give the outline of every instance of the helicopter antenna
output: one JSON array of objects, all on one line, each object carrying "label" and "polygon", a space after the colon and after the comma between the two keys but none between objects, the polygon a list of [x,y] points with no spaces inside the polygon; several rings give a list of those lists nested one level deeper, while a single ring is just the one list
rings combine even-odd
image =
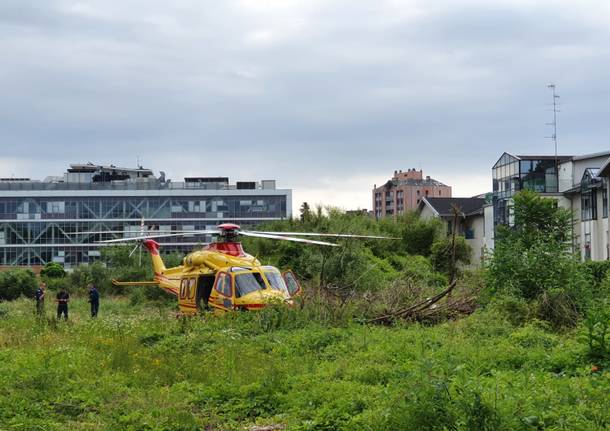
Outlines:
[{"label": "helicopter antenna", "polygon": [[552,126],[553,132],[551,136],[545,137],[553,140],[554,146],[554,150],[556,173],[558,169],[557,132],[557,113],[561,111],[557,110],[559,105],[558,100],[560,96],[556,94],[556,86],[553,82],[547,85],[547,88],[551,89],[553,101],[552,105],[553,117],[553,121],[545,124],[548,126]]}]

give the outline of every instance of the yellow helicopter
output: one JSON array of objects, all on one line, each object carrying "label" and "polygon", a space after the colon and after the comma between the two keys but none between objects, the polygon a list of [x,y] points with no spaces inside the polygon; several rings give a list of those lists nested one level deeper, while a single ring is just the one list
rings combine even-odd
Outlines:
[{"label": "yellow helicopter", "polygon": [[[153,285],[177,296],[180,312],[184,314],[194,314],[208,310],[219,313],[237,310],[243,311],[260,309],[270,303],[279,302],[292,303],[292,298],[300,294],[301,287],[294,273],[289,270],[281,272],[273,266],[263,265],[257,258],[245,253],[238,239],[240,235],[245,236],[280,240],[335,247],[339,245],[330,242],[300,238],[298,236],[311,236],[343,238],[392,239],[388,237],[361,235],[293,232],[265,232],[241,230],[239,225],[229,223],[219,224],[215,230],[198,230],[152,235],[144,234],[143,221],[141,227],[141,236],[100,241],[99,243],[122,243],[134,241],[144,246],[151,255],[154,276],[152,281],[126,282],[113,280],[113,284],[128,286]],[[160,245],[154,238],[159,238],[186,235],[213,235],[217,237],[216,242],[204,245],[201,250],[193,252],[185,256],[180,267],[166,268],[159,252]]]}]

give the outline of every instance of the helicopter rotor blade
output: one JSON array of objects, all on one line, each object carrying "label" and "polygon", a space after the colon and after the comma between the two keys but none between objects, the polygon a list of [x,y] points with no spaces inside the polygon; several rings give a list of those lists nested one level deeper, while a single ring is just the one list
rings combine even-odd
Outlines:
[{"label": "helicopter rotor blade", "polygon": [[352,238],[375,239],[385,239],[398,240],[402,238],[382,236],[370,235],[344,234],[318,233],[296,232],[262,232],[256,231],[256,233],[269,234],[277,235],[298,236],[316,236],[323,237],[346,238]]},{"label": "helicopter rotor blade", "polygon": [[124,231],[82,231],[84,232],[79,232],[67,233],[65,234],[70,236],[73,235],[85,235],[96,234],[119,233],[123,234],[126,232]]},{"label": "helicopter rotor blade", "polygon": [[245,236],[263,238],[288,241],[298,242],[328,246],[337,247],[340,245],[328,242],[312,240],[287,236],[278,235],[267,233],[263,233],[248,231],[239,231],[238,233]]},{"label": "helicopter rotor blade", "polygon": [[183,236],[188,235],[193,235],[190,233],[187,232],[183,233],[167,234],[151,235],[135,237],[130,237],[113,239],[109,240],[97,241],[97,243],[117,243],[126,242],[139,241],[143,241],[147,239],[151,239],[169,237]]},{"label": "helicopter rotor blade", "polygon": [[132,256],[137,249],[140,248],[140,244],[137,244],[131,251],[129,254],[129,257],[133,257]]}]

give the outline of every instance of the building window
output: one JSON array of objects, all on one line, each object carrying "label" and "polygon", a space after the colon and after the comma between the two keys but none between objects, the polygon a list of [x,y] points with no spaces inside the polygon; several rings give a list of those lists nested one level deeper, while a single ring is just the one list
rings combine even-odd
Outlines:
[{"label": "building window", "polygon": [[608,218],[608,193],[607,184],[605,181],[602,191],[602,201],[603,199],[602,206],[603,218]]},{"label": "building window", "polygon": [[596,179],[588,169],[583,176],[581,183],[581,221],[596,220],[597,218],[597,188],[592,186],[597,183]]}]

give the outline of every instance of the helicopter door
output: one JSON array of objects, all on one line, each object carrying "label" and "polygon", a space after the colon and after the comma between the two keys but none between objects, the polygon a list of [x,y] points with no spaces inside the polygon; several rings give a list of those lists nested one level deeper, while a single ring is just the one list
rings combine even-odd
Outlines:
[{"label": "helicopter door", "polygon": [[213,287],[214,287],[215,277],[212,275],[204,275],[199,277],[198,282],[197,294],[196,298],[196,302],[198,309],[208,309],[208,306]]},{"label": "helicopter door", "polygon": [[282,275],[286,284],[289,293],[291,297],[298,296],[301,292],[301,287],[295,275],[291,270],[288,270],[282,273]]},{"label": "helicopter door", "polygon": [[179,303],[181,308],[185,308],[184,312],[193,312],[196,308],[195,300],[197,279],[194,277],[189,277],[187,278],[183,278],[181,281],[179,296]]},{"label": "helicopter door", "polygon": [[214,300],[211,301],[212,305],[218,308],[225,310],[233,310],[233,289],[231,277],[228,273],[224,272],[218,272],[214,289],[216,294],[211,296],[215,296]]}]

